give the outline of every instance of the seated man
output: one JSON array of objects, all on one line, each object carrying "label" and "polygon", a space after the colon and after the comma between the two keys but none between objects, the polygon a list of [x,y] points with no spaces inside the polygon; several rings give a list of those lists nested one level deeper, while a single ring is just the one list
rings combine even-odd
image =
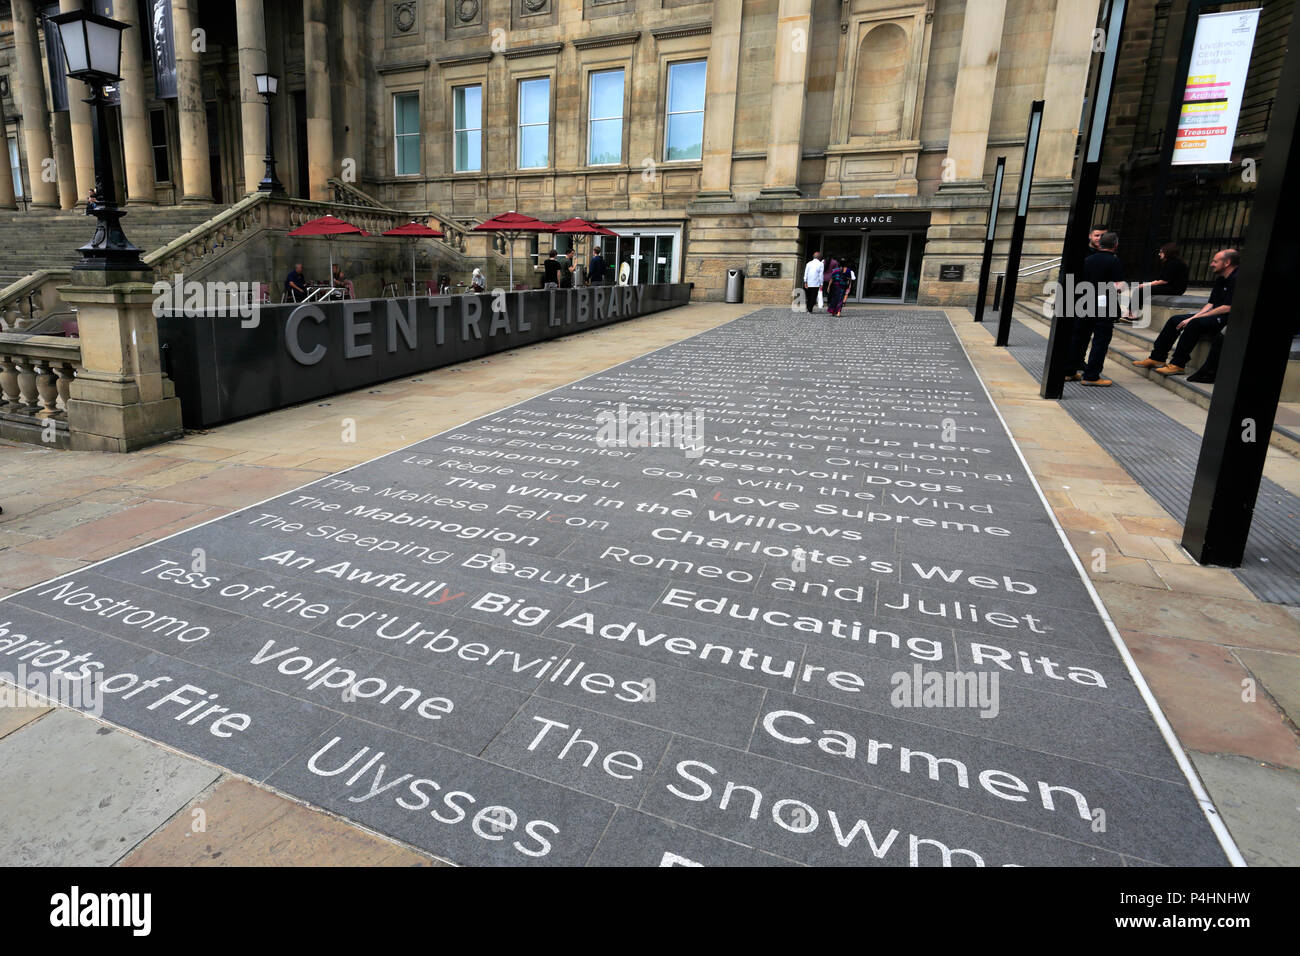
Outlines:
[{"label": "seated man", "polygon": [[284,286],[284,292],[291,301],[298,302],[305,298],[307,290],[307,282],[302,263],[297,263],[285,279]]},{"label": "seated man", "polygon": [[[1181,374],[1185,369],[1193,349],[1202,336],[1216,334],[1227,325],[1239,262],[1239,255],[1236,249],[1223,249],[1216,253],[1209,264],[1216,278],[1207,303],[1195,313],[1172,316],[1165,324],[1156,340],[1149,358],[1133,362],[1135,366],[1154,369],[1158,374],[1167,375]],[[1173,354],[1166,365],[1165,360],[1172,346]]]}]

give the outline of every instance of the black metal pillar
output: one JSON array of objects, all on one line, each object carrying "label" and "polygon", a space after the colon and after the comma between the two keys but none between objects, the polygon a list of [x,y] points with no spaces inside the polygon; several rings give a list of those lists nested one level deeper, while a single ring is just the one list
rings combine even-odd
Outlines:
[{"label": "black metal pillar", "polygon": [[1001,303],[998,313],[998,326],[995,345],[1004,348],[1008,343],[1014,308],[1021,254],[1026,230],[1028,206],[1031,190],[1044,104],[1044,100],[1037,100],[1032,103],[1027,131],[1025,149],[1018,192],[1016,217],[1013,226],[1006,267],[1006,279]]},{"label": "black metal pillar", "polygon": [[1207,420],[1182,539],[1183,546],[1202,564],[1236,567],[1242,563],[1290,350],[1296,263],[1300,261],[1300,234],[1296,233],[1293,210],[1300,207],[1300,142],[1296,141],[1300,96],[1300,19],[1291,22],[1287,54],[1278,86],[1268,136],[1259,166],[1259,179],[1248,232],[1249,253],[1240,266],[1223,350]]},{"label": "black metal pillar", "polygon": [[978,281],[976,304],[974,312],[974,322],[982,322],[984,313],[993,252],[993,246],[1005,169],[1006,156],[1000,156],[997,160],[993,189],[988,216],[986,235]]},{"label": "black metal pillar", "polygon": [[1085,128],[1081,167],[1077,176],[1062,251],[1057,294],[1054,298],[1052,321],[1048,338],[1047,353],[1040,385],[1040,397],[1057,400],[1063,395],[1064,375],[1077,370],[1067,369],[1074,329],[1073,303],[1065,295],[1068,276],[1081,280],[1083,263],[1088,251],[1088,239],[1100,175],[1105,131],[1119,58],[1119,48],[1129,0],[1113,0],[1105,14],[1102,26],[1106,40],[1098,66],[1094,94],[1090,99],[1090,115]]}]

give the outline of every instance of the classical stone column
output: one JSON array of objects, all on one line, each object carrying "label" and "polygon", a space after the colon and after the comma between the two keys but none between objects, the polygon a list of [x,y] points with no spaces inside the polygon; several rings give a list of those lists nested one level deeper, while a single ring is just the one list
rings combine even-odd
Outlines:
[{"label": "classical stone column", "polygon": [[330,196],[328,181],[334,174],[333,133],[327,33],[326,4],[323,0],[303,0],[304,20],[304,53],[306,90],[309,197],[314,200],[328,200]]},{"label": "classical stone column", "polygon": [[114,273],[76,270],[71,285],[58,289],[64,301],[77,307],[82,368],[70,386],[67,409],[72,449],[125,452],[182,436],[181,408],[173,384],[162,372],[157,323],[152,311],[154,295],[144,273]]},{"label": "classical stone column", "polygon": [[242,128],[244,193],[256,192],[265,172],[266,140],[266,102],[257,90],[255,75],[267,71],[266,30],[262,0],[237,0],[235,8],[238,37],[238,54],[241,124]]},{"label": "classical stone column", "polygon": [[42,61],[36,33],[37,25],[33,0],[12,0],[15,52],[17,64],[16,97],[22,116],[22,132],[28,164],[26,189],[34,207],[58,208],[59,200],[56,183],[43,177],[45,160],[55,158],[50,132],[50,116],[47,105]]},{"label": "classical stone column", "polygon": [[1053,180],[1059,185],[1072,180],[1076,143],[1092,53],[1093,31],[1097,22],[1099,0],[1072,0],[1057,4],[1043,92],[1044,110],[1035,170],[1035,180],[1044,179],[1049,189]]},{"label": "classical stone column", "polygon": [[811,0],[779,0],[768,146],[762,195],[771,197],[800,196],[797,186],[802,149],[802,134],[807,75],[808,51],[811,38]]},{"label": "classical stone column", "polygon": [[981,0],[966,5],[950,126],[947,159],[952,161],[952,180],[946,175],[940,191],[984,189],[983,174],[994,99],[1006,0]]},{"label": "classical stone column", "polygon": [[127,197],[130,205],[154,205],[156,201],[151,138],[144,86],[142,26],[138,18],[138,7],[135,0],[114,0],[114,17],[131,26],[123,32],[121,71],[122,80],[118,87]]},{"label": "classical stone column", "polygon": [[[7,143],[0,143],[3,148],[3,168],[0,168],[0,208],[11,209],[17,209],[16,195],[14,188],[14,181],[10,170]],[[0,96],[0,132],[6,129],[6,121],[3,100]]]},{"label": "classical stone column", "polygon": [[733,198],[730,190],[739,58],[742,0],[714,0],[711,43],[707,64],[706,101],[702,155],[701,189],[696,201],[729,201]]},{"label": "classical stone column", "polygon": [[182,203],[209,203],[213,202],[208,132],[202,88],[200,54],[193,50],[192,32],[198,20],[191,7],[192,0],[172,0],[175,59],[177,68],[178,112],[183,193]]},{"label": "classical stone column", "polygon": [[69,116],[68,111],[57,111],[52,114],[52,137],[60,207],[65,210],[72,209],[80,203],[84,203],[85,195],[78,195],[75,165]]},{"label": "classical stone column", "polygon": [[[89,89],[79,81],[68,81],[68,115],[75,171],[77,196],[83,201],[94,188],[95,179],[94,160],[94,142],[89,105],[85,101]],[[81,0],[60,0],[60,13],[84,10]]]}]

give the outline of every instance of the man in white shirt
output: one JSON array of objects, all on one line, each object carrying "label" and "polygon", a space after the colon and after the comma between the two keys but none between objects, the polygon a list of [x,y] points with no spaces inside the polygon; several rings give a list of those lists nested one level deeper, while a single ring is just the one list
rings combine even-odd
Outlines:
[{"label": "man in white shirt", "polygon": [[823,283],[824,266],[822,260],[822,255],[820,251],[815,251],[805,267],[803,283],[807,312],[811,314],[815,311],[818,295]]}]

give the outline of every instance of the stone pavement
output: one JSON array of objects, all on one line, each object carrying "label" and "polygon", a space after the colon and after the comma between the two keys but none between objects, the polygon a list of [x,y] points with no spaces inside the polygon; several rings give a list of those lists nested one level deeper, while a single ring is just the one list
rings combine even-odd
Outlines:
[{"label": "stone pavement", "polygon": [[[19,460],[17,480],[6,478],[6,493],[25,506],[21,515],[4,517],[10,521],[0,526],[13,545],[0,553],[0,561],[8,561],[3,581],[14,589],[80,566],[83,558],[113,554],[205,520],[214,514],[223,514],[440,429],[529,396],[549,386],[578,378],[580,375],[692,332],[715,325],[745,310],[703,305],[539,346],[546,356],[529,355],[535,349],[489,359],[482,369],[469,365],[416,376],[424,381],[393,383],[364,394],[340,397],[310,408],[298,408],[216,430],[209,435],[189,436],[186,441],[121,459],[108,459],[107,456],[61,456],[60,462],[95,457],[85,464],[82,480],[63,478],[64,469],[60,468],[60,486],[90,487],[86,494],[98,497],[62,504],[51,496],[42,500],[39,490],[52,484],[47,473],[49,459],[44,453],[30,454],[27,462],[21,456],[29,454],[25,448],[6,452],[5,473],[11,475],[10,460]],[[14,835],[0,838],[0,853],[7,859],[60,859],[62,862],[103,861],[104,847],[84,844],[77,837],[83,831],[107,831],[118,835],[115,841],[109,841],[121,854],[111,858],[129,862],[388,862],[407,863],[430,858],[408,847],[411,844],[428,844],[424,834],[411,832],[377,812],[369,818],[346,804],[330,805],[343,816],[362,819],[371,826],[405,839],[407,847],[396,846],[339,818],[286,800],[236,778],[221,774],[210,766],[181,757],[120,731],[107,730],[66,711],[50,713],[37,709],[0,711],[0,747],[11,757],[11,763],[22,766],[23,753],[28,755],[31,768],[26,777],[30,780],[30,791],[19,794],[19,807],[27,807],[38,794],[43,802],[50,793],[64,794],[61,801],[50,801],[39,814],[13,818],[26,822],[15,828]],[[1200,741],[1201,747],[1192,746],[1201,773],[1212,783],[1212,791],[1221,794],[1221,804],[1240,840],[1242,832],[1251,838],[1245,842],[1247,858],[1285,860],[1295,848],[1267,833],[1267,826],[1274,825],[1284,835],[1292,819],[1282,812],[1278,798],[1293,792],[1294,775],[1265,767],[1266,773],[1260,775],[1252,760],[1256,760],[1270,707],[1275,724],[1281,719],[1269,698],[1284,692],[1284,681],[1274,678],[1262,688],[1254,709],[1244,708],[1246,713],[1236,714],[1240,708],[1227,699],[1222,684],[1236,677],[1236,671],[1213,668],[1193,681],[1180,680],[1187,672],[1186,658],[1176,658],[1178,642],[1196,641],[1179,630],[1186,622],[1175,620],[1175,640],[1165,636],[1165,628],[1158,624],[1149,625],[1150,634],[1136,632],[1139,644],[1128,641],[1145,673],[1147,673],[1185,742],[1188,731],[1196,732],[1198,718],[1215,727],[1226,717],[1235,718],[1242,732],[1226,740]],[[1047,488],[1051,502],[1087,564],[1097,542],[1079,540],[1079,518],[1088,508],[1107,507],[1117,527],[1105,529],[1115,559],[1106,566],[1112,570],[1122,568],[1130,587],[1147,590],[1139,596],[1149,603],[1154,590],[1175,590],[1170,580],[1179,584],[1179,610],[1194,614],[1203,605],[1200,587],[1204,585],[1213,607],[1201,612],[1213,616],[1222,600],[1207,576],[1194,574],[1202,569],[1187,567],[1185,555],[1181,571],[1169,571],[1164,565],[1179,565],[1160,545],[1162,535],[1174,534],[1168,529],[1142,520],[1156,517],[1146,512],[1138,496],[1125,486],[1126,475],[1121,471],[1117,476],[1103,466],[1099,472],[1095,447],[1089,449],[1085,436],[1061,449],[1048,442],[1049,453],[1045,459],[1035,460],[1042,446],[1032,439],[1051,435],[1055,438],[1068,420],[1052,403],[1038,403],[1037,408],[1028,401],[1032,382],[1021,371],[1019,381],[1007,369],[998,368],[1005,356],[981,348],[963,333],[977,366],[983,369],[989,364],[1007,379],[989,383],[1003,412],[1008,415],[1013,431],[1026,431],[1028,435],[1018,433],[1036,473],[1042,465],[1049,470],[1062,466],[1067,472],[1053,472],[1045,482],[1052,478],[1069,477],[1068,469],[1072,467],[1081,475],[1071,489]],[[1159,770],[1162,760],[1160,748],[1145,743],[1150,733],[1133,728],[1129,720],[1119,722],[1126,730],[1123,741],[1107,740],[1113,730],[1099,729],[1094,740],[1084,742],[1088,760],[1100,765],[1113,765],[1115,761],[1131,760],[1140,753],[1151,761],[1142,777],[1143,787],[1131,787],[1131,782],[1111,792],[1119,795],[1103,802],[1110,811],[1113,828],[1109,837],[1069,833],[1078,846],[1103,845],[1106,839],[1121,840],[1126,853],[1120,854],[1131,859],[1154,859],[1163,855],[1171,862],[1204,861],[1204,856],[1196,856],[1210,844],[1197,835],[1206,825],[1197,814],[1177,816],[1179,803],[1186,798],[1173,796],[1169,801],[1158,801],[1174,808],[1174,816],[1131,813],[1135,793],[1144,793],[1148,802],[1159,780],[1171,786],[1178,775]],[[612,790],[578,780],[557,780],[567,795],[587,788],[595,802],[573,798],[576,827],[609,799],[624,807],[610,818],[607,839],[601,841],[602,847],[617,851],[620,847],[655,845],[655,839],[663,842],[665,833],[671,834],[678,855],[708,857],[733,861],[758,859],[752,851],[745,851],[742,845],[759,843],[740,832],[717,832],[726,829],[728,822],[681,815],[673,824],[659,821],[684,813],[681,806],[662,806],[665,799],[661,794],[656,807],[655,797],[648,795],[640,815],[629,809],[627,797],[620,797],[611,781],[619,778],[607,772]],[[836,774],[835,764],[824,747],[816,759],[827,764],[808,767],[808,759],[804,758],[805,774],[790,776],[789,755],[774,753],[767,758],[750,757],[747,769],[744,761],[732,766],[738,778],[742,769],[771,782],[785,790],[788,801],[797,799],[793,794],[802,791],[809,775]],[[650,723],[628,722],[618,717],[607,717],[604,721],[593,711],[585,709],[591,701],[579,706],[573,702],[545,696],[548,718],[559,725],[558,713],[597,722],[591,726],[608,726],[622,734],[620,739],[637,742],[631,749],[658,751],[664,735]],[[701,754],[710,752],[718,763],[736,759],[727,748],[741,744],[739,740],[718,740],[719,729],[688,719],[685,724],[662,729],[675,734],[669,749],[677,752],[682,746],[691,749],[693,760]],[[66,732],[60,725],[70,720],[98,728],[95,737],[118,749],[104,752],[103,762],[114,767],[121,765],[127,779],[105,784],[102,779],[91,779],[80,768],[94,763],[79,756],[86,744],[79,742],[79,734],[69,728]],[[1043,846],[1059,845],[1061,841],[1037,830],[1029,828],[1036,835],[1031,841],[1016,827],[1008,831],[988,815],[978,814],[978,827],[986,838],[992,834],[1019,834],[992,841],[998,850],[1023,852],[1026,860],[1040,858]],[[167,782],[166,797],[153,810],[146,800],[132,814],[123,814],[120,820],[106,816],[115,802],[119,807],[133,803],[129,796],[149,774]],[[463,713],[477,713],[484,721],[495,700],[508,700],[509,694],[490,687],[476,696],[474,679],[466,674],[454,696],[464,702]],[[1254,640],[1232,645],[1233,661],[1239,662],[1256,650],[1268,659],[1263,663],[1255,660],[1254,667],[1265,669],[1265,663],[1288,656],[1293,661],[1295,619],[1287,616],[1292,631],[1281,636],[1272,647],[1247,647]],[[787,700],[787,710],[798,706],[805,715],[810,710],[841,715],[845,724],[857,727],[861,719],[841,704],[821,703],[800,699],[800,688]],[[654,596],[641,577],[634,587],[618,587],[617,569],[608,575],[618,593],[608,599],[612,606],[638,608],[638,615],[645,606],[635,602],[644,595]],[[512,734],[508,729],[497,745],[499,750],[488,754],[501,763],[526,759],[529,753],[519,728]],[[806,802],[786,802],[784,822],[778,822],[783,831],[814,826],[809,816],[789,816],[814,811],[812,797]],[[864,740],[868,731],[879,732],[883,727],[921,733],[919,726],[888,716],[899,712],[876,713],[867,727],[860,728]],[[222,525],[211,526],[214,530],[200,533],[210,535],[214,558],[221,552],[221,557],[237,556],[250,540],[219,539],[216,529]],[[1030,537],[1040,534],[1041,522],[1009,498],[1006,504],[1018,521],[1025,521],[1012,530]],[[700,608],[679,608],[681,587],[667,591],[673,597],[667,607],[656,606],[654,613],[688,620]],[[433,846],[436,854],[456,861],[478,862],[472,842],[468,846]],[[821,789],[820,797],[836,796],[851,802],[860,798],[860,787],[841,781]],[[520,388],[520,379],[525,372],[534,372],[540,363],[537,360],[542,357],[560,360],[548,364],[547,373],[554,373],[554,380],[527,382],[530,388]],[[925,749],[937,752],[945,740],[960,738],[970,744],[971,727],[949,727],[953,738],[944,733],[934,737],[928,748],[916,748],[918,754]],[[799,841],[776,847],[780,852],[774,855],[799,862],[829,862],[831,857],[801,858]],[[1075,500],[1069,492],[1078,492],[1083,481],[1100,481],[1091,491],[1094,496],[1120,499],[1096,505],[1094,502]],[[882,600],[878,581],[876,599],[903,606],[906,592],[900,581],[891,580]],[[887,816],[911,812],[912,803],[881,797],[876,810]],[[998,744],[1003,750],[975,750],[986,759],[993,755],[1010,760],[1015,752],[1004,748],[1022,745],[1022,732],[1010,735],[1016,738]],[[77,755],[74,759],[52,762],[29,756],[48,752],[48,747],[66,747]],[[1064,694],[1057,703],[1063,715],[1080,706],[1088,709],[1086,693],[1070,687],[1076,696],[1081,696],[1082,702]],[[119,461],[142,466],[149,458],[166,458],[166,464],[158,469],[142,469],[140,473],[124,467],[122,473],[113,473]],[[78,525],[89,523],[92,554],[77,553]],[[1021,695],[1021,687],[1008,678],[1008,698],[1020,701],[1040,698],[1032,688]],[[592,560],[595,543],[603,539],[582,530],[577,533],[590,543],[579,551],[582,561]],[[678,680],[690,685],[686,674],[669,671],[668,679],[660,681],[658,689],[675,691]],[[387,752],[399,754],[397,749],[409,746],[400,735],[380,736]],[[118,752],[131,753],[137,747],[145,754],[139,770],[131,771],[132,764],[126,757],[119,759]],[[61,833],[63,840],[38,841],[39,849],[29,846],[31,833]],[[1096,771],[1096,779],[1128,780],[1128,777],[1113,777],[1114,774],[1131,774],[1135,768]],[[1147,644],[1170,656],[1162,670],[1159,652],[1146,655],[1150,660],[1144,661],[1141,638],[1149,637]],[[1273,606],[1259,604],[1251,613],[1263,617],[1265,626],[1276,625],[1276,618],[1266,618]],[[1031,751],[1042,756],[1050,750],[1052,753],[1067,747],[1065,743],[1057,745],[1031,744]],[[257,748],[239,757],[246,762],[244,773],[256,776],[248,769],[259,763]],[[470,750],[479,743],[468,739],[450,740],[445,745]],[[1286,756],[1285,742],[1274,734],[1272,756]],[[1075,775],[1094,783],[1093,771],[1084,772],[1078,765],[1056,765],[1057,768],[1073,766]],[[510,821],[502,813],[483,824],[491,836],[491,824],[499,823],[503,828]],[[1290,764],[1284,760],[1269,760],[1273,764],[1294,768],[1294,736],[1290,739]],[[167,481],[160,476],[167,466],[178,470],[193,468]],[[869,311],[848,317],[840,323],[872,321]],[[678,504],[698,523],[694,513],[699,509],[685,498]],[[536,592],[520,592],[530,595],[527,607],[545,607]],[[1217,692],[1208,708],[1199,698],[1209,687]],[[771,326],[789,315],[767,313],[763,318]],[[327,794],[309,794],[312,803],[331,804]],[[375,784],[375,789],[383,787],[373,770],[366,771],[366,780]],[[986,596],[982,593],[983,583],[970,586],[979,590],[966,589],[977,600]],[[1111,858],[1108,853],[1093,853],[1088,862],[1103,862]],[[890,786],[905,791],[910,780],[892,779]],[[1146,558],[1120,551],[1121,543],[1131,551],[1146,548]],[[114,798],[98,806],[91,797],[111,793]],[[287,782],[283,789],[300,792],[304,789],[300,782]],[[1069,587],[1063,584],[1057,603],[1075,599],[1066,597]],[[939,830],[944,828],[945,812],[934,812]],[[725,382],[735,369],[719,369],[718,378]],[[852,684],[847,675],[850,664],[845,664],[839,683]],[[647,663],[639,677],[642,682],[654,671]],[[114,820],[98,827],[87,826],[87,820]],[[1245,759],[1209,757],[1217,753],[1242,755]],[[40,561],[63,560],[64,567],[41,565]],[[1144,563],[1153,578],[1143,578],[1137,566]],[[357,442],[344,442],[354,424]],[[858,584],[840,585],[850,597]],[[998,784],[984,784],[985,800]],[[1185,721],[1187,729],[1180,722],[1180,704],[1188,713]],[[775,701],[779,692],[772,688],[762,692]],[[15,842],[17,833],[26,832],[28,843]],[[672,654],[685,652],[686,644],[676,643]],[[16,568],[23,578],[11,578],[7,568]],[[739,484],[728,481],[726,486],[735,495]],[[1110,612],[1125,627],[1126,615]],[[271,628],[265,625],[255,629],[257,634],[269,633]],[[861,331],[850,333],[845,339],[852,344]],[[168,734],[155,727],[153,735],[167,739]],[[1233,821],[1233,808],[1240,807],[1240,821]],[[1163,687],[1152,675],[1170,678]],[[826,328],[830,336],[843,335],[839,329]],[[696,734],[712,737],[716,743],[703,742]],[[1057,800],[1068,799],[1068,792],[1057,791]],[[635,535],[637,542],[649,542],[648,535]],[[823,318],[806,322],[820,325],[831,321]],[[479,626],[483,633],[491,633],[492,624]],[[822,831],[837,825],[822,820]],[[239,761],[217,759],[223,767]],[[447,415],[445,405],[454,405],[457,411]],[[175,553],[175,561],[188,557],[186,552]],[[1078,713],[1071,720],[1078,736]],[[221,621],[237,632],[237,622]],[[809,385],[818,380],[816,375],[806,375]],[[770,735],[767,745],[781,750]],[[494,779],[488,781],[495,786],[511,787]],[[761,348],[754,353],[756,362],[763,358]],[[661,723],[673,723],[672,716],[658,719]],[[917,314],[911,321],[932,321]],[[917,720],[924,721],[933,715],[924,712]],[[295,640],[305,642],[310,639],[297,633]],[[817,665],[816,672],[828,672],[827,666]],[[779,642],[782,635],[771,633],[771,640]],[[925,555],[924,548],[917,554],[937,560],[935,555]],[[1093,471],[1078,472],[1079,467],[1093,467]],[[980,731],[980,721],[967,722]],[[734,843],[718,844],[717,836]],[[13,516],[22,522],[13,530]],[[702,781],[691,784],[699,789],[706,786]],[[758,337],[747,330],[748,342]],[[669,374],[674,370],[662,367],[660,373]],[[807,505],[792,501],[796,510]],[[1115,680],[1113,688],[1119,690],[1122,681]],[[680,377],[685,389],[691,380]],[[743,565],[731,569],[745,574]],[[751,635],[751,647],[760,639]],[[1171,761],[1167,749],[1162,761]],[[628,858],[615,855],[614,863]],[[1118,820],[1115,821],[1116,807],[1121,807]],[[60,542],[51,549],[45,542]],[[522,626],[521,620],[512,623],[516,629]],[[1142,821],[1135,833],[1135,818]],[[791,425],[801,424],[791,415]],[[1125,592],[1115,592],[1119,602]],[[393,431],[406,440],[394,439]],[[1003,781],[1002,777],[990,777],[989,780]],[[1102,645],[1093,650],[1102,655]],[[815,658],[814,647],[806,648]],[[773,648],[782,646],[777,642],[768,645]],[[954,614],[958,601],[951,602]],[[329,857],[321,855],[328,846]],[[374,399],[375,393],[388,400]],[[1131,707],[1121,712],[1136,713]],[[601,653],[593,649],[588,657]],[[559,617],[560,609],[550,608]],[[957,321],[959,333],[964,323]],[[10,605],[0,605],[8,613]],[[624,770],[616,762],[614,770]],[[708,837],[705,831],[713,832],[715,837]],[[95,506],[108,506],[97,512]],[[719,701],[727,695],[714,695]],[[1164,839],[1151,839],[1159,833]],[[761,529],[762,518],[755,518]],[[774,630],[770,626],[759,634]],[[915,594],[927,597],[920,589]],[[601,686],[599,681],[592,681],[593,686]],[[296,550],[307,553],[306,546]],[[899,553],[907,555],[907,546]],[[974,557],[990,560],[982,554]],[[910,627],[922,627],[912,621]],[[1069,742],[1069,746],[1077,746],[1077,741]],[[763,497],[756,492],[749,497]],[[135,512],[139,517],[125,517]],[[665,630],[675,625],[663,624]],[[928,844],[920,843],[922,852]],[[738,351],[744,342],[735,344]],[[1097,726],[1092,720],[1083,723]],[[932,591],[928,597],[938,599]],[[680,799],[696,802],[692,797]],[[94,483],[95,476],[104,480]],[[490,839],[479,834],[481,841]],[[460,385],[461,382],[472,382],[471,385]],[[250,447],[261,449],[250,453]],[[513,555],[501,558],[515,560]],[[1039,412],[1049,417],[1040,419]],[[162,551],[149,552],[161,556]],[[549,806],[553,801],[541,800]],[[876,317],[885,323],[885,316]],[[479,578],[494,572],[486,571]],[[735,460],[743,462],[746,455]],[[1115,581],[1108,577],[1103,583]],[[697,808],[704,814],[706,807]],[[1083,531],[1098,531],[1095,527]],[[732,800],[742,799],[734,794]],[[1289,801],[1294,809],[1295,799]],[[361,779],[362,771],[354,779]],[[612,346],[617,341],[617,351]]]},{"label": "stone pavement", "polygon": [[[1224,817],[1247,862],[1253,865],[1300,865],[1300,675],[1300,608],[1261,602],[1229,569],[1200,567],[1180,548],[1181,524],[1124,471],[1058,403],[1041,401],[1035,380],[1007,350],[994,348],[991,335],[974,324],[967,310],[949,310],[951,318],[1125,642]],[[1206,411],[1111,361],[1105,373],[1132,394],[1200,435]],[[1280,450],[1269,449],[1265,475],[1292,494],[1300,494],[1300,461]],[[1095,390],[1086,400],[1104,403],[1109,390]]]}]

